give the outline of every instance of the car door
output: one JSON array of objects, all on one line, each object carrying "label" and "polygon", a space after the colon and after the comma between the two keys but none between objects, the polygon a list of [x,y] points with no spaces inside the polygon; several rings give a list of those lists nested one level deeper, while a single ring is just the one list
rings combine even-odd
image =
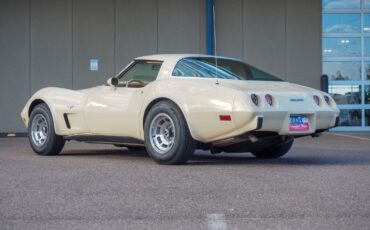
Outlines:
[{"label": "car door", "polygon": [[162,63],[157,61],[136,61],[131,65],[118,76],[119,82],[118,87],[108,86],[108,85],[99,87],[94,94],[89,97],[85,107],[85,118],[90,132],[95,135],[106,135],[132,137],[139,138],[140,134],[139,130],[140,124],[140,113],[144,97],[143,91],[148,84],[156,79]]}]

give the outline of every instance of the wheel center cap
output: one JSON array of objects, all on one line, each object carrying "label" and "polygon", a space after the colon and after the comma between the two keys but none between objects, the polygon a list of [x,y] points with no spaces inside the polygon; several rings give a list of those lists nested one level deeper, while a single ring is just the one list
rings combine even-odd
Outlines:
[{"label": "wheel center cap", "polygon": [[164,132],[165,137],[168,138],[169,136],[169,130],[167,129],[165,129]]}]

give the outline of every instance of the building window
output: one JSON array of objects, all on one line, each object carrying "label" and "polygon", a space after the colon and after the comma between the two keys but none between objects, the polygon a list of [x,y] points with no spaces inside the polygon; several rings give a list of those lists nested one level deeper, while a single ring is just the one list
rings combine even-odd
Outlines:
[{"label": "building window", "polygon": [[361,104],[361,86],[359,85],[330,85],[329,88],[329,92],[335,101],[338,105]]},{"label": "building window", "polygon": [[353,14],[328,13],[324,13],[323,16],[323,22],[322,26],[324,34],[325,33],[356,33],[361,32],[361,15],[352,13]]},{"label": "building window", "polygon": [[[360,0],[323,0],[323,9],[360,9],[361,4]],[[369,5],[370,7],[370,4]]]},{"label": "building window", "polygon": [[328,75],[330,81],[331,80],[361,80],[361,62],[341,61],[331,61],[329,62],[323,62],[323,72]]},{"label": "building window", "polygon": [[335,130],[370,130],[370,0],[322,0],[322,53],[323,61],[322,65],[323,73],[329,76],[329,92],[338,105],[341,111],[340,116],[340,126]]},{"label": "building window", "polygon": [[326,38],[323,38],[323,56],[326,57],[360,57],[361,55],[361,38],[357,37],[353,38],[342,37],[338,38],[334,37],[330,37]]}]

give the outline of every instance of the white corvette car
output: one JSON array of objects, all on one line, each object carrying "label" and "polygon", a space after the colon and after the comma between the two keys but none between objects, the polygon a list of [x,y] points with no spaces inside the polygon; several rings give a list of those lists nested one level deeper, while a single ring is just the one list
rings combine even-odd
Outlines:
[{"label": "white corvette car", "polygon": [[236,59],[203,55],[171,54],[173,55],[155,55],[136,58],[116,76],[108,79],[107,84],[83,90],[74,90],[59,88],[45,88],[38,91],[29,99],[21,113],[22,120],[28,128],[29,138],[32,149],[40,155],[55,155],[61,151],[66,141],[72,140],[96,143],[108,143],[133,150],[146,150],[152,159],[161,164],[184,164],[192,155],[195,149],[209,150],[213,153],[224,152],[250,152],[255,156],[261,158],[277,158],[288,152],[295,138],[309,135],[315,136],[337,125],[339,118],[339,111],[333,99],[326,93],[310,88],[286,82]]}]

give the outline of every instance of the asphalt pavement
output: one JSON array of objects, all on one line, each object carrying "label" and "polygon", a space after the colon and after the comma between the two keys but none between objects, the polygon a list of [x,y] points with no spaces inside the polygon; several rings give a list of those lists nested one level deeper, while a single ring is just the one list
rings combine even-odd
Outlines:
[{"label": "asphalt pavement", "polygon": [[136,153],[109,145],[88,144],[76,142],[68,143],[61,155],[43,157],[33,153],[26,138],[0,138],[0,229],[90,229],[268,229],[370,229],[370,133],[355,134],[351,133],[329,133],[315,139],[308,137],[297,139],[291,151],[281,159],[271,160],[260,160],[247,153],[211,155],[209,152],[197,151],[194,157],[188,164],[180,166],[164,166],[156,164],[143,152]]}]

